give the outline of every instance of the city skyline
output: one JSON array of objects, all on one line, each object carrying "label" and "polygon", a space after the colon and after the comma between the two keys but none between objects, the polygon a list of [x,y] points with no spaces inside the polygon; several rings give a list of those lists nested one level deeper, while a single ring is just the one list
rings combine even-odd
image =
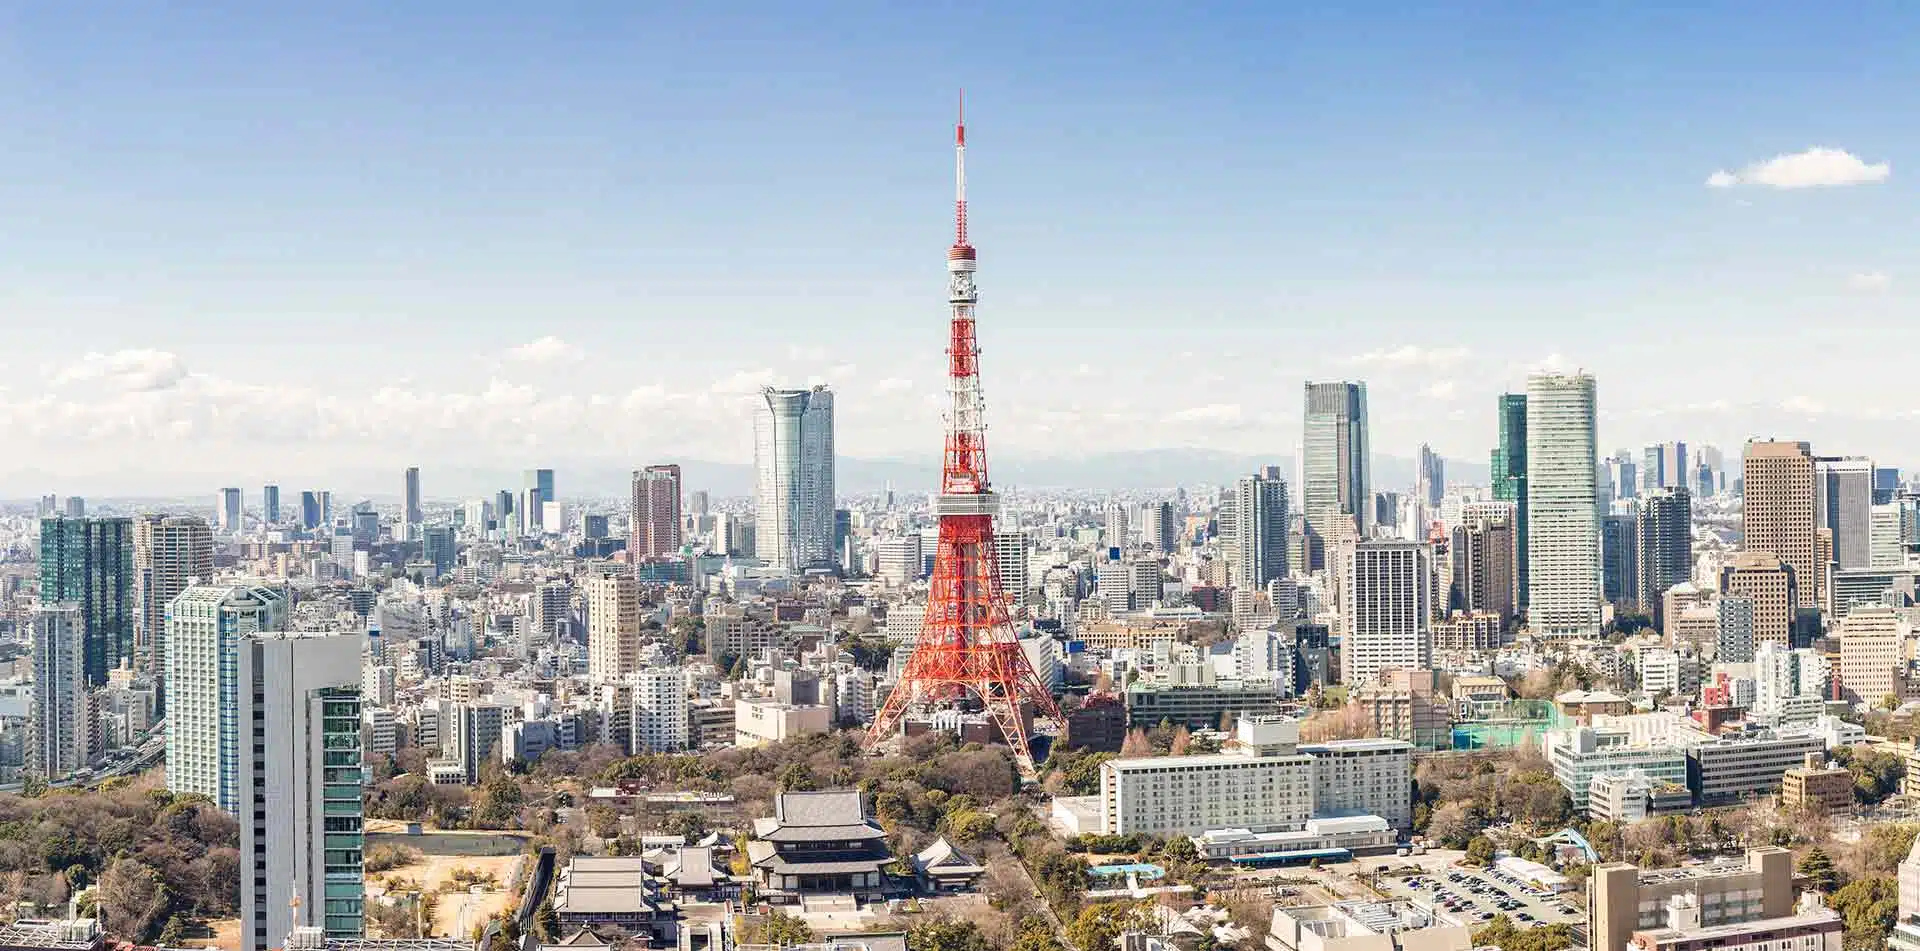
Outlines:
[{"label": "city skyline", "polygon": [[[1289,455],[1300,438],[1296,409],[1277,397],[1310,378],[1366,381],[1376,446],[1408,456],[1424,441],[1449,459],[1479,459],[1495,435],[1489,403],[1542,365],[1613,381],[1598,411],[1602,447],[1789,437],[1902,465],[1899,423],[1915,417],[1891,360],[1882,372],[1801,340],[1801,328],[1872,331],[1891,354],[1920,339],[1920,329],[1896,318],[1906,300],[1902,147],[1905,14],[1834,26],[1784,16],[1725,25],[1744,41],[1682,52],[1653,34],[1707,29],[1706,14],[1642,17],[1576,44],[1592,13],[1547,13],[1543,47],[1478,62],[1469,50],[1513,25],[1416,13],[1386,32],[1367,15],[1226,14],[1093,37],[995,12],[996,47],[974,63],[912,11],[867,19],[852,37],[836,17],[636,19],[601,11],[555,31],[488,9],[444,31],[445,9],[319,25],[294,19],[154,22],[124,59],[58,55],[84,35],[60,16],[15,23],[28,56],[14,126],[35,145],[16,151],[3,199],[38,227],[8,244],[5,306],[18,315],[0,401],[0,436],[23,449],[0,466],[0,495],[26,495],[91,474],[76,494],[127,494],[140,479],[218,486],[277,472],[318,480],[434,460],[434,468],[750,459],[752,395],[762,386],[833,385],[846,458],[935,459],[942,311],[924,255],[947,169],[939,136],[955,87],[969,84],[977,145],[993,156],[975,182],[1002,321],[983,331],[1000,459],[1099,451],[1124,432],[1133,446]],[[405,53],[426,34],[527,83],[512,90],[445,62],[413,80],[359,70],[363,57]],[[767,57],[748,77],[771,75],[848,52],[845,75],[801,70],[793,83],[739,82],[686,98],[667,93],[675,67]],[[1845,82],[1768,56],[1813,33],[1880,70]],[[1271,74],[1225,82],[1200,56],[1152,56],[1165,45],[1198,42],[1227,64],[1276,63]],[[297,68],[310,125],[282,117],[273,82]],[[1752,75],[1764,66],[1792,76],[1739,89],[1701,87],[1700,70]],[[611,48],[679,32],[696,39],[651,59]],[[252,331],[262,324],[326,328],[279,349]],[[1145,256],[1157,266],[1118,293],[1111,262]],[[364,360],[367,340],[397,351],[432,349],[435,361]],[[1789,361],[1802,385],[1738,369]],[[1224,143],[1198,176],[1188,157],[1199,143]],[[286,140],[265,143],[238,127],[265,119]],[[1387,63],[1429,59],[1439,84]],[[999,65],[1043,70],[1022,84],[1000,77]],[[1583,83],[1612,81],[1615,98],[1600,104]],[[1568,107],[1590,110],[1592,130],[1567,125]],[[216,180],[250,203],[208,200]],[[202,63],[192,54],[206,41],[227,54]],[[659,340],[676,342],[673,360],[648,357]],[[1082,71],[1058,72],[1050,45]]]}]

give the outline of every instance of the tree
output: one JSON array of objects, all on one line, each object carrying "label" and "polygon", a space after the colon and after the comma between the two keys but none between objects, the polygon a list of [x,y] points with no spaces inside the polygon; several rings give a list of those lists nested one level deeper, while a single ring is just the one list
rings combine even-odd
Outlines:
[{"label": "tree", "polygon": [[761,943],[773,944],[779,946],[809,943],[813,941],[815,936],[811,928],[801,919],[776,910],[770,914],[760,930]]},{"label": "tree", "polygon": [[1144,729],[1136,728],[1129,732],[1124,741],[1119,756],[1123,758],[1144,758],[1154,755],[1151,743]]},{"label": "tree", "polygon": [[1849,951],[1887,948],[1887,939],[1898,918],[1898,887],[1892,879],[1881,877],[1861,879],[1846,886],[1833,895],[1832,906],[1842,917],[1846,926],[1844,947]]},{"label": "tree", "polygon": [[813,791],[819,788],[818,781],[810,767],[805,762],[791,764],[781,771],[777,780],[779,788],[783,791]]},{"label": "tree", "polygon": [[537,932],[543,942],[551,943],[558,942],[563,937],[560,932],[561,923],[554,905],[549,901],[543,901],[532,920]]},{"label": "tree", "polygon": [[1072,922],[1064,928],[1065,937],[1082,951],[1112,951],[1119,936],[1126,931],[1144,927],[1148,924],[1148,917],[1142,905],[1117,902],[1104,902],[1083,908]]},{"label": "tree", "polygon": [[1496,850],[1492,841],[1482,834],[1473,838],[1467,846],[1465,859],[1468,863],[1483,867],[1491,866],[1496,856]]},{"label": "tree", "polygon": [[106,927],[112,933],[141,944],[151,943],[169,904],[168,890],[160,876],[154,869],[134,858],[117,858],[106,869],[99,882],[98,904],[106,912]]},{"label": "tree", "polygon": [[942,916],[936,916],[916,925],[909,930],[907,936],[907,951],[991,951],[990,944],[978,925],[971,921]]},{"label": "tree", "polygon": [[1037,918],[1029,918],[1022,922],[1020,931],[1009,951],[1066,951],[1046,922]]},{"label": "tree", "polygon": [[1191,839],[1184,836],[1175,836],[1167,841],[1161,850],[1161,855],[1170,862],[1194,862],[1199,860],[1199,854]]},{"label": "tree", "polygon": [[1839,876],[1830,855],[1822,848],[1814,847],[1802,856],[1797,867],[1798,873],[1808,878],[1810,886],[1823,894],[1832,895],[1839,886]]},{"label": "tree", "polygon": [[1192,742],[1191,732],[1184,726],[1180,726],[1174,731],[1169,748],[1169,754],[1173,756],[1183,756],[1189,753]]}]

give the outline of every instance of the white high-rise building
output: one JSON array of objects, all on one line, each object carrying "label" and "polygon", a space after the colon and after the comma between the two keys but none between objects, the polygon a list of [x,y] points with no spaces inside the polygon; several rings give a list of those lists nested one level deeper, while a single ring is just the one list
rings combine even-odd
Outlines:
[{"label": "white high-rise building", "polygon": [[921,576],[924,557],[922,536],[918,532],[883,539],[875,546],[878,576],[890,587],[905,587]]},{"label": "white high-rise building", "polygon": [[1542,374],[1529,376],[1526,423],[1529,626],[1536,635],[1551,637],[1595,637],[1601,628],[1601,562],[1597,503],[1596,386],[1591,374]]},{"label": "white high-rise building", "polygon": [[588,671],[591,679],[600,682],[622,679],[638,668],[641,630],[640,594],[637,581],[631,573],[622,571],[614,575],[590,579],[586,584],[588,616]]},{"label": "white high-rise building", "polygon": [[1906,558],[1904,546],[1907,535],[1903,517],[1904,506],[1897,502],[1873,505],[1870,517],[1869,542],[1869,555],[1870,567],[1875,570],[1898,569],[1904,566]]},{"label": "white high-rise building", "polygon": [[995,531],[994,536],[994,549],[996,566],[1005,600],[1009,606],[1025,604],[1028,598],[1028,538],[1025,533],[1017,531]]},{"label": "white high-rise building", "polygon": [[765,389],[755,411],[756,517],[755,526],[756,554],[771,567],[797,570],[834,566],[835,451],[832,391],[823,385],[807,390]]},{"label": "white high-rise building", "polygon": [[[238,676],[241,640],[250,634],[282,628],[287,604],[284,592],[267,586],[198,585],[186,588],[169,604],[166,614],[166,672],[167,694],[166,776],[169,792],[203,794],[228,813],[237,813],[241,799],[239,750],[249,735],[242,732]],[[353,681],[358,681],[357,653]]]},{"label": "white high-rise building", "polygon": [[277,948],[295,927],[320,927],[330,939],[364,937],[363,835],[360,670],[362,638],[359,634],[269,633],[238,638],[235,674],[238,720],[249,727],[239,761],[241,856],[241,931],[243,951]]},{"label": "white high-rise building", "polygon": [[220,490],[216,508],[216,515],[219,521],[218,527],[221,532],[230,534],[239,532],[242,527],[243,497],[241,488],[229,487]]},{"label": "white high-rise building", "polygon": [[688,749],[690,728],[688,689],[685,669],[678,666],[645,667],[631,675],[633,704],[632,719],[632,749],[636,754],[644,752],[676,752]]},{"label": "white high-rise building", "polygon": [[203,519],[193,516],[149,515],[138,516],[133,523],[135,587],[135,645],[136,665],[155,680],[165,680],[165,613],[170,602],[191,584],[213,580],[212,530]]},{"label": "white high-rise building", "polygon": [[85,767],[96,752],[98,728],[88,697],[85,669],[85,622],[78,602],[57,602],[37,605],[32,616],[32,638],[33,684],[27,769],[47,780],[60,780]]},{"label": "white high-rise building", "polygon": [[1343,631],[1342,658],[1344,680],[1350,687],[1373,683],[1381,671],[1389,669],[1416,670],[1432,666],[1431,618],[1434,611],[1431,550],[1423,543],[1388,540],[1363,541],[1346,549],[1341,582]]}]

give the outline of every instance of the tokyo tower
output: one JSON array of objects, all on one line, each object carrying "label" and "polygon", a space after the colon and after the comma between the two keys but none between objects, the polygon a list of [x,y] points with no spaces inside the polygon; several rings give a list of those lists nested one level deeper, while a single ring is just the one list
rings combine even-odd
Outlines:
[{"label": "tokyo tower", "polygon": [[1023,704],[1035,716],[1065,729],[1059,709],[1020,646],[1010,620],[997,567],[992,525],[1000,503],[990,488],[986,467],[984,404],[978,373],[979,350],[975,335],[976,255],[967,235],[964,112],[956,128],[956,240],[948,252],[950,323],[947,426],[941,492],[935,506],[939,527],[935,561],[922,632],[907,667],[874,722],[866,740],[869,747],[892,735],[908,708],[952,701],[973,693],[1009,745],[1023,773],[1031,776],[1035,769]]}]

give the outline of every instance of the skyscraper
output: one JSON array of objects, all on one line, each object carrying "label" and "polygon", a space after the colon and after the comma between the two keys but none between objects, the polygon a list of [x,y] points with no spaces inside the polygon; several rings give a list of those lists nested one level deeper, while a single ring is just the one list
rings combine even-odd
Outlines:
[{"label": "skyscraper", "polygon": [[1639,469],[1633,460],[1631,453],[1626,450],[1618,450],[1606,463],[1609,479],[1615,490],[1615,498],[1628,499],[1636,497],[1639,492]]},{"label": "skyscraper", "polygon": [[[228,813],[236,813],[243,794],[239,775],[241,746],[251,739],[251,727],[242,734],[240,683],[238,673],[243,638],[251,634],[283,627],[287,599],[280,590],[264,586],[196,585],[185,590],[168,605],[165,645],[168,692],[168,726],[166,740],[166,776],[169,792],[203,794]],[[358,682],[357,663],[353,681]]]},{"label": "skyscraper", "polygon": [[295,927],[321,927],[328,938],[364,937],[364,897],[361,714],[361,637],[356,634],[268,633],[241,638],[236,645],[235,675],[238,718],[250,739],[239,758],[242,949],[248,951],[278,948]]},{"label": "skyscraper", "polygon": [[1365,384],[1357,382],[1312,383],[1305,383],[1305,409],[1302,450],[1302,509],[1310,532],[1331,544],[1348,537],[1366,538],[1371,525],[1372,494],[1369,477],[1370,463]]},{"label": "skyscraper", "polygon": [[1663,615],[1664,595],[1667,589],[1692,578],[1691,494],[1683,485],[1648,492],[1640,499],[1637,520],[1637,600],[1644,612],[1653,616],[1656,626],[1665,631],[1667,620]]},{"label": "skyscraper", "polygon": [[170,601],[197,579],[210,582],[213,572],[212,533],[204,519],[194,516],[142,515],[133,522],[135,606],[134,655],[136,666],[156,681],[164,681],[166,613]]},{"label": "skyscraper", "polygon": [[227,487],[220,490],[216,505],[217,529],[224,534],[232,534],[240,532],[243,526],[243,500],[242,489],[235,487]]},{"label": "skyscraper", "polygon": [[455,567],[457,555],[455,532],[452,526],[443,523],[439,523],[425,527],[422,531],[422,558],[433,565],[433,569],[436,578],[448,574]]},{"label": "skyscraper", "polygon": [[1250,474],[1239,479],[1235,487],[1233,499],[1233,531],[1226,551],[1231,583],[1238,588],[1250,591],[1261,591],[1272,579],[1289,576],[1287,547],[1289,520],[1287,487],[1283,479]]},{"label": "skyscraper", "polygon": [[1596,503],[1596,387],[1592,375],[1539,373],[1529,377],[1526,418],[1527,565],[1529,626],[1536,635],[1551,637],[1591,637],[1599,635],[1601,586],[1598,514]]},{"label": "skyscraper", "polygon": [[1609,514],[1601,517],[1602,585],[1603,599],[1617,606],[1632,604],[1649,615],[1654,614],[1659,608],[1638,602],[1641,595],[1639,576],[1640,565],[1638,518],[1632,514]]},{"label": "skyscraper", "polygon": [[755,408],[756,520],[756,555],[771,567],[795,570],[833,566],[833,514],[835,506],[835,467],[833,394],[826,386],[816,386],[809,390],[766,388]]},{"label": "skyscraper", "polygon": [[312,491],[301,491],[301,530],[310,532],[326,523],[323,518],[322,509],[318,495]]},{"label": "skyscraper", "polygon": [[1431,621],[1433,607],[1431,550],[1422,542],[1371,540],[1344,547],[1345,563],[1342,567],[1342,617],[1345,625],[1342,650],[1344,680],[1350,687],[1374,683],[1382,670],[1420,670],[1432,666]]},{"label": "skyscraper", "polygon": [[522,496],[524,503],[521,513],[521,523],[524,534],[537,534],[546,527],[543,522],[545,503],[557,501],[555,490],[554,469],[531,469],[525,471]]},{"label": "skyscraper", "polygon": [[1429,445],[1424,443],[1419,446],[1415,495],[1429,507],[1437,508],[1445,494],[1446,484],[1444,459],[1433,451]]},{"label": "skyscraper", "polygon": [[632,473],[630,557],[634,560],[668,557],[679,554],[682,542],[681,501],[681,470],[677,464],[650,466]]},{"label": "skyscraper", "polygon": [[48,517],[40,522],[40,598],[45,602],[76,602],[81,608],[85,643],[85,668],[88,685],[97,687],[106,684],[108,671],[134,656],[134,586],[132,523],[129,518],[84,518]]},{"label": "skyscraper", "polygon": [[1840,570],[1871,568],[1871,521],[1874,469],[1873,462],[1862,457],[1820,457],[1815,460],[1815,496],[1816,526],[1833,532],[1833,560]]},{"label": "skyscraper", "polygon": [[622,572],[590,579],[586,584],[589,677],[596,683],[619,681],[639,669],[641,613],[638,582],[632,573]]},{"label": "skyscraper", "polygon": [[[1168,554],[1177,550],[1179,543],[1179,523],[1172,503],[1167,500],[1146,505],[1143,529],[1147,543],[1160,553]],[[1281,526],[1282,548],[1284,553],[1286,526],[1284,520]]]},{"label": "skyscraper", "polygon": [[78,496],[68,496],[64,504],[64,514],[71,518],[80,518],[86,515],[86,501],[84,497]]},{"label": "skyscraper", "polygon": [[[408,467],[403,474],[403,499],[402,524],[410,527],[420,525],[424,519],[421,494],[420,471],[418,467]],[[411,528],[407,537],[412,538]]]},{"label": "skyscraper", "polygon": [[1815,486],[1814,460],[1807,442],[1751,441],[1746,445],[1743,462],[1744,499],[1742,512],[1743,548],[1748,551],[1771,553],[1791,568],[1796,583],[1791,608],[1821,604],[1824,572],[1816,562],[1816,532],[1818,528]]},{"label": "skyscraper", "polygon": [[1515,507],[1515,531],[1517,550],[1516,574],[1520,611],[1527,610],[1530,596],[1527,464],[1527,395],[1508,393],[1500,396],[1498,406],[1498,441],[1491,454],[1491,477],[1493,497],[1497,500],[1513,503]]},{"label": "skyscraper", "polygon": [[58,781],[87,766],[94,755],[100,751],[97,715],[91,706],[87,683],[84,618],[80,605],[73,602],[45,602],[35,607],[32,619],[31,649],[34,675],[26,769],[49,781]]},{"label": "skyscraper", "polygon": [[266,483],[263,487],[262,494],[263,503],[262,510],[262,519],[269,525],[278,524],[281,518],[280,490],[278,485]]}]

